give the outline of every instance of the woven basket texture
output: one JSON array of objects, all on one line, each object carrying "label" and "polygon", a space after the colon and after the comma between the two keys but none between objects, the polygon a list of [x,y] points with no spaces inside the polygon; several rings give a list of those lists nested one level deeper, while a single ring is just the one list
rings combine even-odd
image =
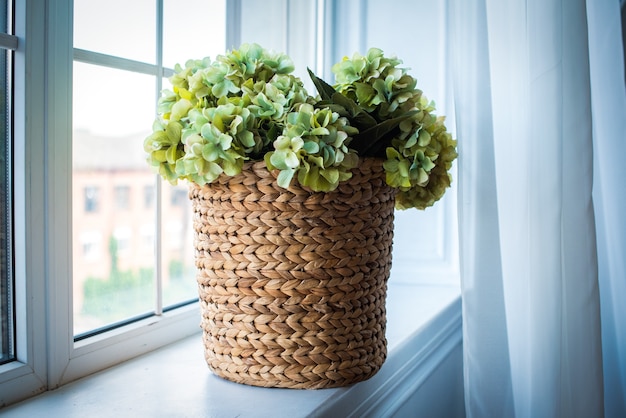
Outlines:
[{"label": "woven basket texture", "polygon": [[215,374],[231,381],[257,386],[308,389],[346,386],[370,378],[380,369],[386,357],[386,290],[391,264],[395,191],[386,185],[381,160],[363,159],[351,178],[330,193],[315,193],[296,185],[286,190],[276,184],[275,173],[270,173],[263,162],[246,163],[241,174],[231,177],[222,176],[214,183],[202,186],[190,184],[190,197],[193,202],[197,275],[202,313],[203,339],[207,364]]}]

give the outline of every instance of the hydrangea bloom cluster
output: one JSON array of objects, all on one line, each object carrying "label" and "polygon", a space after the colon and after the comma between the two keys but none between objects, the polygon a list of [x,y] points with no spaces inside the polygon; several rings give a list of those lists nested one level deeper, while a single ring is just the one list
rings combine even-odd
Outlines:
[{"label": "hydrangea bloom cluster", "polygon": [[175,73],[170,79],[173,90],[164,90],[159,101],[159,116],[153,126],[153,133],[144,141],[144,149],[150,154],[149,163],[158,168],[160,175],[175,184],[178,179],[185,179],[201,185],[212,182],[223,173],[230,176],[240,173],[245,160],[262,158],[275,139],[281,134],[289,113],[295,110],[297,104],[305,103],[309,97],[300,80],[290,74],[294,69],[292,61],[286,55],[271,53],[258,45],[247,45],[218,57],[212,62],[209,58],[188,61],[183,69],[179,64],[175,68]]},{"label": "hydrangea bloom cluster", "polygon": [[332,191],[343,181],[349,179],[361,156],[384,158],[388,185],[400,189],[395,203],[398,208],[425,208],[439,199],[450,184],[449,168],[456,157],[455,142],[446,131],[443,120],[432,113],[434,108],[416,87],[416,81],[397,65],[401,63],[398,59],[385,57],[379,49],[370,49],[366,56],[355,54],[352,59],[345,59],[333,67],[337,83],[333,88],[311,75],[317,87],[326,90],[321,98],[310,96],[299,79],[291,74],[294,69],[291,59],[283,54],[270,52],[255,44],[246,44],[215,59],[189,60],[184,67],[177,65],[171,78],[172,90],[163,90],[152,132],[144,141],[149,163],[156,168],[162,177],[174,184],[181,178],[201,185],[215,181],[221,175],[233,176],[240,173],[245,161],[263,159],[270,170],[279,170],[278,185],[287,188],[294,180],[314,191]]},{"label": "hydrangea bloom cluster", "polygon": [[387,140],[384,165],[388,185],[399,189],[396,199],[396,207],[402,209],[413,207],[423,209],[432,205],[441,198],[451,182],[449,171],[456,156],[456,142],[446,130],[443,117],[437,117],[434,113],[435,107],[416,86],[416,80],[407,73],[406,69],[397,67],[402,62],[394,57],[385,57],[381,49],[371,48],[365,56],[357,54],[334,65],[332,69],[336,78],[335,89],[354,101],[378,122],[392,119],[411,113],[410,117],[401,121]]},{"label": "hydrangea bloom cluster", "polygon": [[277,180],[281,187],[288,187],[296,172],[299,183],[310,188],[315,191],[328,191],[334,189],[342,181],[351,178],[351,169],[356,167],[358,163],[358,157],[355,152],[349,149],[347,145],[351,135],[359,132],[349,125],[346,118],[342,118],[336,113],[327,108],[315,108],[309,104],[299,104],[296,111],[288,115],[285,128],[283,134],[277,138],[274,144],[275,151],[268,152],[265,157],[266,165],[271,169],[276,168],[281,170]]}]

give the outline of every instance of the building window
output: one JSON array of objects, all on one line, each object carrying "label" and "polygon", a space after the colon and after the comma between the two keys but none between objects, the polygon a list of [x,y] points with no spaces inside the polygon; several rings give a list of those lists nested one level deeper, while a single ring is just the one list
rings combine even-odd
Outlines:
[{"label": "building window", "polygon": [[183,206],[184,207],[188,202],[188,191],[185,189],[176,188],[171,191],[171,205],[175,207],[179,207]]},{"label": "building window", "polygon": [[155,201],[155,187],[152,185],[145,185],[143,189],[144,205],[144,209],[149,209],[153,208]]},{"label": "building window", "polygon": [[167,246],[167,250],[178,250],[182,248],[184,243],[183,240],[189,238],[185,235],[184,226],[181,221],[173,221],[166,224]]},{"label": "building window", "polygon": [[113,237],[115,242],[114,247],[114,251],[116,251],[118,255],[127,255],[131,248],[131,236],[132,234],[130,228],[126,227],[118,227],[114,230]]},{"label": "building window", "polygon": [[100,197],[99,199],[100,189],[96,186],[88,186],[84,188],[84,193],[85,213],[96,213],[99,209],[99,205]]},{"label": "building window", "polygon": [[143,224],[140,229],[140,244],[142,253],[152,253],[154,250],[155,232],[154,225],[150,224]]},{"label": "building window", "polygon": [[87,260],[92,261],[100,259],[102,255],[102,234],[98,231],[85,231],[81,233],[80,240],[84,259]]},{"label": "building window", "polygon": [[114,191],[114,200],[116,209],[121,210],[128,210],[130,207],[130,187],[123,185],[121,186],[115,186]]}]

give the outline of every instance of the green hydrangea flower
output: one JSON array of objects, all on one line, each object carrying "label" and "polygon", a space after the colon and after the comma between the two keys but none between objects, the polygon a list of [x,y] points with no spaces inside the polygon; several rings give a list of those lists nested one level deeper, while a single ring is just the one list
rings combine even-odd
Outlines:
[{"label": "green hydrangea flower", "polygon": [[274,143],[275,150],[267,153],[265,159],[268,169],[279,169],[278,184],[286,189],[296,175],[299,183],[310,188],[314,191],[330,191],[335,189],[341,181],[351,178],[351,169],[357,166],[358,160],[356,153],[348,148],[350,136],[358,132],[348,124],[347,119],[341,117],[336,113],[327,108],[315,108],[309,104],[301,104],[296,111],[290,113],[287,117],[287,122],[283,132]]},{"label": "green hydrangea flower", "polygon": [[284,54],[269,51],[256,44],[245,44],[238,48],[212,59],[188,60],[184,66],[176,65],[171,79],[172,89],[164,89],[158,103],[158,116],[151,133],[144,142],[148,162],[164,178],[174,184],[181,178],[201,185],[212,182],[222,175],[232,176],[240,173],[245,161],[264,159],[269,170],[278,170],[278,185],[287,188],[295,181],[315,191],[331,191],[350,177],[361,156],[383,158],[387,184],[398,189],[395,206],[401,209],[412,207],[423,209],[438,201],[452,181],[449,172],[456,157],[456,143],[447,131],[443,119],[435,116],[435,107],[417,87],[417,81],[400,66],[402,60],[386,56],[381,49],[371,48],[364,57],[357,53],[332,66],[337,81],[333,87],[309,72],[319,93],[317,97],[310,96],[299,79],[293,75],[293,61]]},{"label": "green hydrangea flower", "polygon": [[387,140],[384,165],[387,183],[391,186],[399,189],[395,207],[402,209],[410,207],[423,208],[430,206],[443,196],[446,188],[450,185],[451,179],[448,173],[456,156],[456,143],[447,132],[442,118],[438,118],[434,113],[435,105],[424,96],[421,90],[416,88],[417,82],[405,69],[397,66],[402,62],[394,57],[385,57],[381,50],[372,47],[364,57],[357,53],[350,59],[346,58],[332,67],[336,80],[335,89],[352,100],[360,107],[364,109],[379,123],[409,114],[413,114],[399,123],[397,128]]},{"label": "green hydrangea flower", "polygon": [[213,181],[221,174],[233,175],[239,173],[245,159],[261,159],[282,131],[288,114],[298,104],[307,102],[310,98],[301,81],[291,74],[293,67],[291,59],[285,55],[268,51],[255,44],[244,44],[241,48],[219,56],[213,61],[208,58],[187,61],[184,67],[176,65],[174,74],[170,79],[172,90],[164,89],[158,105],[158,118],[153,127],[153,132],[144,142],[144,148],[149,155],[148,160],[164,178],[175,184],[179,178],[203,184]]},{"label": "green hydrangea flower", "polygon": [[159,120],[156,120],[153,126],[153,133],[144,140],[144,150],[148,155],[148,163],[157,169],[160,175],[171,183],[176,185],[178,176],[175,169],[177,161],[184,156],[184,151],[181,140],[182,125],[178,122],[174,122],[166,124]]}]

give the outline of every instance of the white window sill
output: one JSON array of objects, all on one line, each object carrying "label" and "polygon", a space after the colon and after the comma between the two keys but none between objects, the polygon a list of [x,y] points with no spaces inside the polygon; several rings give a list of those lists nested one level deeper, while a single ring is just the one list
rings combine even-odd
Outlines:
[{"label": "white window sill", "polygon": [[389,405],[406,402],[405,398],[428,378],[438,362],[461,344],[461,306],[458,286],[411,285],[390,283],[387,304],[387,318],[388,358],[379,372],[369,380],[345,388],[314,390],[268,389],[232,383],[211,374],[203,358],[201,336],[197,334],[155,351],[0,411],[11,417],[31,417],[35,416],[64,417],[106,416],[161,417],[187,416],[192,417],[262,417],[383,416]]}]

